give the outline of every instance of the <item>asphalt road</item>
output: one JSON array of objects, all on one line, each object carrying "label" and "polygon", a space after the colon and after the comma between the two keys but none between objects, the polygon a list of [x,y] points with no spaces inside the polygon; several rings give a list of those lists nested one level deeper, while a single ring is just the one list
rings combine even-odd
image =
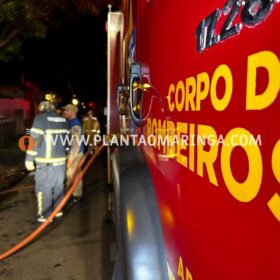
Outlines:
[{"label": "asphalt road", "polygon": [[[54,220],[34,241],[21,250],[0,263],[0,279],[19,280],[106,280],[112,279],[112,273],[114,261],[115,236],[113,224],[105,224],[103,221],[106,214],[107,205],[106,172],[104,156],[101,155],[87,173],[84,184],[85,194],[83,200],[78,203],[68,203],[64,210],[64,214],[63,218]],[[0,254],[4,252],[22,240],[34,230],[39,225],[36,221],[36,209],[33,177],[29,175],[16,185],[16,187],[26,187],[30,186],[31,189],[0,197]]]}]

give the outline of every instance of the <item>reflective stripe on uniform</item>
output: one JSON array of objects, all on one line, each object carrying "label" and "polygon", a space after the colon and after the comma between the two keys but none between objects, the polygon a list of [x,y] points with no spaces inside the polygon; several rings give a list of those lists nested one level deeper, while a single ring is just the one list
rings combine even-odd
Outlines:
[{"label": "reflective stripe on uniform", "polygon": [[52,145],[55,144],[55,141],[53,141],[52,136],[53,138],[52,134],[68,134],[69,132],[69,130],[67,129],[46,129],[46,139],[45,137],[46,145],[46,158],[51,158],[52,156]]},{"label": "reflective stripe on uniform", "polygon": [[26,152],[28,155],[35,156],[37,155],[37,151],[33,151],[31,150]]},{"label": "reflective stripe on uniform", "polygon": [[47,128],[46,133],[53,134],[60,134],[64,133],[68,134],[69,132],[69,130],[65,129],[48,129]]},{"label": "reflective stripe on uniform", "polygon": [[36,162],[41,163],[54,163],[58,162],[62,161],[60,162],[66,161],[66,157],[60,158],[38,158],[38,156],[35,160]]},{"label": "reflective stripe on uniform", "polygon": [[51,122],[66,122],[66,119],[61,117],[47,117],[47,120]]},{"label": "reflective stripe on uniform", "polygon": [[38,128],[35,128],[33,127],[29,130],[37,134],[44,135],[44,131]]},{"label": "reflective stripe on uniform", "polygon": [[38,192],[37,195],[37,201],[38,211],[38,215],[42,215],[43,213],[43,192]]},{"label": "reflective stripe on uniform", "polygon": [[46,158],[50,159],[51,158],[52,150],[52,135],[48,133],[47,133],[45,138],[46,144]]}]

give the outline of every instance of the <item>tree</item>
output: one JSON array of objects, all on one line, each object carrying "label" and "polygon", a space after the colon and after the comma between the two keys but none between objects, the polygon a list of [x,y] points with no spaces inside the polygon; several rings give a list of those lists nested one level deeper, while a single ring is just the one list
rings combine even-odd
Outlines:
[{"label": "tree", "polygon": [[22,43],[22,40],[27,37],[36,37],[41,38],[45,37],[47,29],[46,22],[48,16],[54,7],[56,1],[38,0],[0,0],[0,60],[6,62],[10,60],[15,56],[19,56]]},{"label": "tree", "polygon": [[20,52],[23,40],[29,37],[45,38],[48,25],[50,22],[49,18],[54,11],[60,10],[67,16],[75,15],[85,13],[90,13],[93,15],[98,15],[102,9],[103,9],[110,3],[117,8],[121,7],[122,0],[43,0],[0,0],[0,61],[7,62],[11,60],[15,57],[20,57]]}]

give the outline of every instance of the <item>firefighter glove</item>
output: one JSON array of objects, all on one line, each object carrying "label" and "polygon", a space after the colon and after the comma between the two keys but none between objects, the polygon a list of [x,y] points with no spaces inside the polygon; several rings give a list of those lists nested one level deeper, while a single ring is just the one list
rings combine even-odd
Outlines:
[{"label": "firefighter glove", "polygon": [[35,170],[34,162],[32,161],[25,161],[25,166],[28,171],[32,171]]}]

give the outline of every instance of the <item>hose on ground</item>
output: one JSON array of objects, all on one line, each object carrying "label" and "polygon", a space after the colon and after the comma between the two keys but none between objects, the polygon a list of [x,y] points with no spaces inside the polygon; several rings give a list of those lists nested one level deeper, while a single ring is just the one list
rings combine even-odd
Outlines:
[{"label": "hose on ground", "polygon": [[101,144],[86,164],[83,169],[79,170],[85,161],[87,156],[90,152],[87,154],[83,157],[83,162],[81,162],[75,172],[72,178],[76,177],[75,178],[72,185],[67,192],[62,200],[53,211],[44,223],[43,223],[35,230],[23,240],[10,249],[0,255],[0,261],[4,260],[4,259],[13,254],[25,246],[29,243],[45,229],[48,225],[54,218],[58,212],[60,212],[63,207],[64,207],[74,191],[78,185],[80,181],[96,158],[100,153],[103,149],[105,145]]}]

